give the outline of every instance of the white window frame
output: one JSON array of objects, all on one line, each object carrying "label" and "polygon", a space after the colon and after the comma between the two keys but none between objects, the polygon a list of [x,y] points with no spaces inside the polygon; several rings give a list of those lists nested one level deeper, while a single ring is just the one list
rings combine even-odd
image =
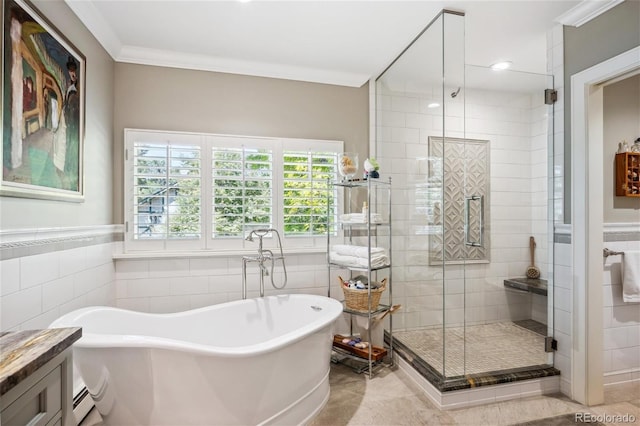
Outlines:
[{"label": "white window frame", "polygon": [[[283,155],[285,151],[330,152],[342,153],[344,145],[343,141],[311,139],[259,137],[233,135],[213,134],[135,129],[124,129],[125,166],[124,171],[124,213],[125,229],[124,248],[125,252],[180,252],[191,251],[196,252],[205,251],[220,252],[239,251],[252,251],[256,249],[256,243],[247,241],[243,238],[234,237],[226,238],[213,238],[213,203],[212,146],[237,148],[243,146],[271,149],[273,158],[272,205],[272,226],[279,231],[285,249],[326,249],[326,236],[284,236],[283,194],[284,190],[283,167]],[[133,148],[135,142],[145,142],[150,143],[169,142],[173,145],[186,145],[199,146],[201,151],[201,238],[189,240],[160,239],[156,240],[135,240],[133,207],[134,191]],[[273,248],[277,243],[277,238],[266,238],[264,248]],[[336,200],[336,213],[341,211],[342,198],[338,196]]]},{"label": "white window frame", "polygon": [[[201,250],[205,248],[205,242],[203,238],[195,239],[153,239],[135,240],[134,201],[134,155],[133,150],[134,142],[153,143],[167,143],[173,146],[199,146],[201,154],[201,180],[206,172],[206,153],[204,141],[202,135],[194,134],[125,129],[125,175],[124,187],[125,247],[125,251],[172,251]],[[206,205],[203,201],[206,194],[202,191],[205,187],[201,184],[201,202],[200,206],[201,216]],[[205,231],[205,223],[201,223],[201,233]]]}]

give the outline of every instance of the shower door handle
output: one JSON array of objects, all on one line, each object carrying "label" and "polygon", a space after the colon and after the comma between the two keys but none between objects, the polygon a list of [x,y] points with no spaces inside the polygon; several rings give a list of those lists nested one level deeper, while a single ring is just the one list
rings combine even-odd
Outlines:
[{"label": "shower door handle", "polygon": [[[465,245],[475,247],[482,247],[484,243],[484,195],[473,195],[465,197],[465,220],[464,227],[465,241]],[[473,201],[479,201],[480,205],[478,225],[479,229],[479,241],[470,241],[470,203]]]}]

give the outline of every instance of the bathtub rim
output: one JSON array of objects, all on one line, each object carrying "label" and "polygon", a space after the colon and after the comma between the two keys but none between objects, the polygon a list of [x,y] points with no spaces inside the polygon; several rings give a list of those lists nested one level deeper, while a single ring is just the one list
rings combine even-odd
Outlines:
[{"label": "bathtub rim", "polygon": [[[199,355],[229,357],[248,357],[271,352],[278,350],[285,346],[332,325],[343,312],[343,306],[341,302],[329,297],[310,294],[288,294],[267,296],[261,299],[279,298],[292,296],[296,299],[312,299],[321,300],[333,309],[323,313],[323,320],[318,319],[282,335],[272,338],[265,342],[233,347],[208,345],[170,338],[132,334],[111,334],[91,333],[83,330],[83,337],[74,343],[73,348],[84,349],[134,348],[174,350]],[[206,310],[228,308],[238,304],[244,304],[251,300],[260,300],[261,298],[239,300],[172,313],[152,313],[135,311],[127,309],[105,306],[93,306],[77,309],[61,316],[52,323],[48,328],[56,328],[67,327],[74,324],[84,316],[96,311],[125,312],[139,317],[166,318],[186,316],[199,313]]]}]

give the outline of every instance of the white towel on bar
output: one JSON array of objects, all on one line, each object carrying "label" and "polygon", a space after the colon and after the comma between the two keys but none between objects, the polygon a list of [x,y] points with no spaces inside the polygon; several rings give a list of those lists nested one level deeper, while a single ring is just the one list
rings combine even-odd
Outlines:
[{"label": "white towel on bar", "polygon": [[[368,258],[354,256],[342,255],[332,251],[330,254],[330,261],[337,264],[346,266],[367,268],[369,267],[368,262],[369,262]],[[389,263],[388,257],[384,254],[379,254],[373,255],[372,253],[371,264],[371,268],[377,268],[388,265]]]},{"label": "white towel on bar", "polygon": [[[369,251],[368,247],[353,245],[343,245],[337,244],[333,246],[333,251],[339,255],[351,256],[363,258],[367,259],[369,255]],[[381,254],[386,255],[386,250],[381,247],[371,247],[371,254],[372,258],[376,256]]]},{"label": "white towel on bar", "polygon": [[624,302],[635,303],[640,302],[640,250],[631,250],[627,251],[625,250],[622,262],[622,276],[623,298]]}]

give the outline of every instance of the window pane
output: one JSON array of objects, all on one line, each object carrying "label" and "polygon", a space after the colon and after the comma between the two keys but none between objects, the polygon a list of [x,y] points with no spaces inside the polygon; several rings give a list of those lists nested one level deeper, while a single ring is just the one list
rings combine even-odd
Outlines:
[{"label": "window pane", "polygon": [[284,151],[283,178],[283,200],[284,208],[283,212],[285,236],[317,236],[325,234],[327,230],[327,214],[331,222],[335,220],[336,211],[335,206],[335,194],[327,208],[327,188],[328,182],[337,179],[337,153]]},{"label": "window pane", "polygon": [[201,197],[200,148],[196,146],[173,146],[163,143],[156,144],[135,142],[133,151],[134,155],[134,239],[199,239],[201,235]]},{"label": "window pane", "polygon": [[235,148],[213,147],[212,152],[213,202],[212,238],[243,238],[246,230],[258,227],[272,227],[273,217],[272,207],[273,165],[273,158],[271,149]]}]

